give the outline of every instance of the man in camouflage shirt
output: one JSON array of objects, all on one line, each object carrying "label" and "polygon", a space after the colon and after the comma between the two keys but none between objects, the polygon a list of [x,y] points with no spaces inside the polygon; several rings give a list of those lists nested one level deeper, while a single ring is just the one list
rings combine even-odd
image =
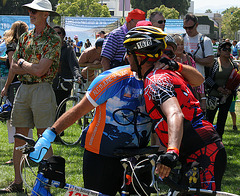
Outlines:
[{"label": "man in camouflage shirt", "polygon": [[[53,124],[55,116],[56,104],[56,100],[55,95],[52,89],[52,82],[58,69],[60,57],[61,45],[60,37],[57,34],[47,23],[48,16],[52,13],[57,14],[52,10],[52,6],[49,0],[35,0],[31,3],[22,6],[27,8],[30,18],[30,22],[35,25],[34,29],[24,34],[20,37],[18,45],[12,59],[11,68],[15,74],[18,74],[18,78],[22,83],[17,92],[14,103],[12,112],[11,121],[12,125],[16,128],[16,132],[24,135],[28,135],[29,128],[33,128],[36,127],[38,136],[43,133],[45,129]],[[8,187],[0,190],[0,193],[23,192],[22,185],[22,180],[20,174],[20,160],[22,155],[21,151],[14,150],[15,148],[24,144],[24,141],[15,138],[13,158],[15,173],[15,179]],[[49,150],[45,157],[46,158],[53,154],[52,149]]]}]

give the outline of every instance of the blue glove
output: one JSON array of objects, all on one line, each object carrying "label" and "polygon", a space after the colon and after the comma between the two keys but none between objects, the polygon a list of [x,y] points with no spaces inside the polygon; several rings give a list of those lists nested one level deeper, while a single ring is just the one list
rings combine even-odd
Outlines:
[{"label": "blue glove", "polygon": [[47,152],[51,145],[51,141],[52,142],[55,140],[56,136],[56,131],[55,133],[54,129],[46,129],[43,133],[42,135],[37,141],[34,147],[34,151],[29,154],[30,159],[38,163],[39,162],[41,161]]}]

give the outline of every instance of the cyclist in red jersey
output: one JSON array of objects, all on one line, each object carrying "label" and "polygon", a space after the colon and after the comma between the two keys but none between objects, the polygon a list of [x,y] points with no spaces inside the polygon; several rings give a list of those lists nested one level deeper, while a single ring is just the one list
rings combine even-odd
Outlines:
[{"label": "cyclist in red jersey", "polygon": [[[159,157],[156,172],[162,178],[167,177],[172,169],[176,166],[178,160],[185,166],[191,168],[191,166],[195,166],[199,169],[200,181],[195,183],[186,177],[190,186],[201,186],[201,188],[212,190],[221,190],[221,182],[226,166],[226,152],[221,140],[211,123],[205,120],[198,100],[196,100],[188,86],[188,82],[181,76],[185,74],[181,64],[169,58],[170,54],[174,52],[174,46],[169,44],[165,50],[161,49],[155,50],[156,46],[159,42],[158,36],[164,32],[155,27],[147,26],[145,27],[137,27],[131,30],[127,34],[123,45],[128,49],[128,54],[127,58],[130,63],[132,71],[137,71],[139,76],[144,79],[144,94],[147,112],[156,123],[155,130],[159,137],[161,144],[167,148],[167,152]],[[153,70],[153,64],[157,59],[161,56],[160,62],[168,65],[170,70]]]}]

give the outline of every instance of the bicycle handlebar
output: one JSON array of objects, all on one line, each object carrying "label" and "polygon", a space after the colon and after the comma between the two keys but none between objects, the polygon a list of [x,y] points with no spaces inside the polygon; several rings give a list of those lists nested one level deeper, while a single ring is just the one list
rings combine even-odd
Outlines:
[{"label": "bicycle handlebar", "polygon": [[36,142],[31,138],[28,137],[21,134],[18,134],[18,133],[14,135],[14,138],[17,138],[25,141],[31,146],[35,146]]}]

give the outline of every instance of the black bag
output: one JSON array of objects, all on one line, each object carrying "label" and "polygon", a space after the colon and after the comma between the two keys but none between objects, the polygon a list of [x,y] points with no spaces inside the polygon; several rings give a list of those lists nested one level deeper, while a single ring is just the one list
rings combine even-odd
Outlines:
[{"label": "black bag", "polygon": [[40,166],[39,167],[39,171],[37,172],[42,172],[44,175],[44,177],[49,179],[48,185],[49,184],[51,184],[51,181],[54,180],[60,182],[60,186],[58,187],[62,188],[64,187],[66,183],[65,178],[65,160],[63,157],[59,156],[52,156],[46,160],[44,160],[42,161]]}]

